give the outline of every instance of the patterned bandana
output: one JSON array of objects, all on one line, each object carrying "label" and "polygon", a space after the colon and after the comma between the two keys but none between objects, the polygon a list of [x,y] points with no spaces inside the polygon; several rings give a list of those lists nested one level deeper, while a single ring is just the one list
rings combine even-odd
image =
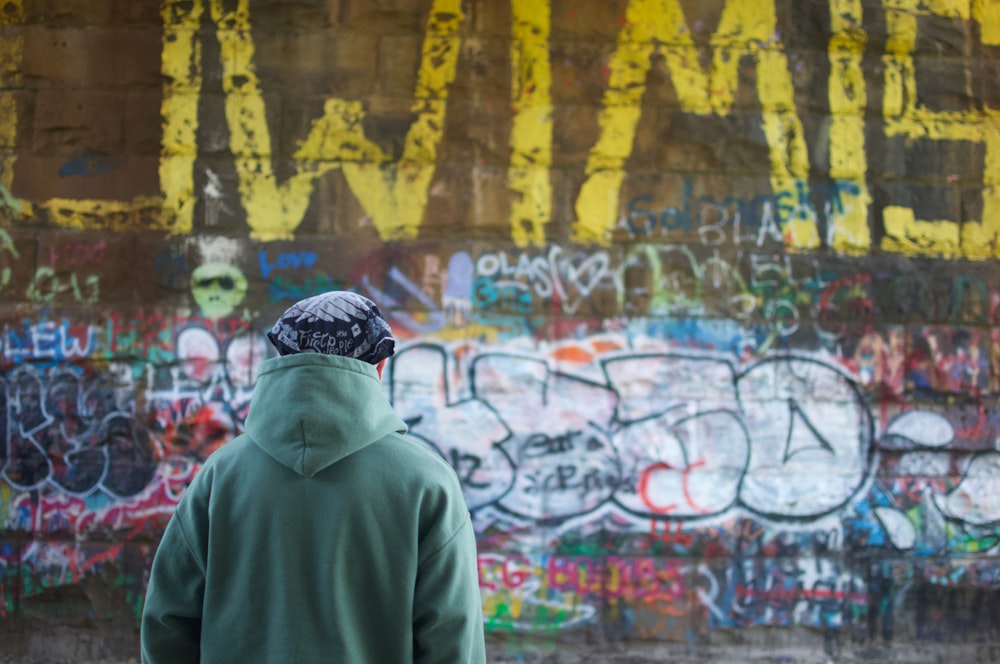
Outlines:
[{"label": "patterned bandana", "polygon": [[284,312],[266,335],[281,355],[309,352],[355,358],[374,365],[394,354],[395,341],[389,326],[374,303],[366,297],[347,291],[332,291],[303,300],[293,305]]}]

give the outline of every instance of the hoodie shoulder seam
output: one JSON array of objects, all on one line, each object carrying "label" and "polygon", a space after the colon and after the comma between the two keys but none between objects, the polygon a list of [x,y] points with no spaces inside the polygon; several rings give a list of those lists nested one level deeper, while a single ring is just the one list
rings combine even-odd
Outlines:
[{"label": "hoodie shoulder seam", "polygon": [[418,570],[431,561],[439,555],[452,544],[453,541],[463,532],[464,528],[471,525],[471,520],[467,514],[466,517],[462,523],[438,548],[433,551],[422,561],[418,565]]},{"label": "hoodie shoulder seam", "polygon": [[181,534],[181,538],[190,556],[191,555],[204,578],[207,574],[204,565],[192,546],[190,540],[183,522],[183,518],[178,518],[177,521],[178,528]]},{"label": "hoodie shoulder seam", "polygon": [[303,443],[303,447],[300,462],[300,474],[305,477],[307,474],[306,462],[309,449],[309,440],[306,434],[304,421],[300,420],[299,423],[300,435]]}]

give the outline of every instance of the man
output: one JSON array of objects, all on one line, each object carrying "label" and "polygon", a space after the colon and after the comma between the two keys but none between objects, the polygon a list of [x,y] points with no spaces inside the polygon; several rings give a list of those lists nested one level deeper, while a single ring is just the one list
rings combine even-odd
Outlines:
[{"label": "man", "polygon": [[424,446],[403,436],[407,428],[387,402],[380,380],[387,358],[394,353],[395,340],[375,304],[361,295],[337,291],[304,300],[290,307],[267,334],[281,356],[262,362],[243,434],[213,453],[188,488],[165,531],[152,565],[141,625],[142,662],[153,664],[168,662],[220,662],[392,664],[406,662],[485,663],[474,534],[456,475],[450,466]]}]

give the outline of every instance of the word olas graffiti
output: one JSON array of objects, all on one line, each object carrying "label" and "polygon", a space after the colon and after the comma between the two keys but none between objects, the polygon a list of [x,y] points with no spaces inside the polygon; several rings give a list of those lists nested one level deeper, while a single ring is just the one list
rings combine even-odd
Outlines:
[{"label": "word olas graffiti", "polygon": [[[607,80],[598,117],[598,133],[586,159],[584,178],[573,206],[572,238],[583,243],[606,243],[627,216],[620,198],[628,159],[632,153],[653,58],[663,58],[683,113],[698,117],[731,117],[743,60],[750,61],[757,70],[755,95],[759,104],[759,125],[769,151],[770,206],[778,236],[789,249],[829,248],[858,256],[874,249],[905,254],[981,259],[1000,256],[1000,139],[997,110],[939,111],[922,105],[915,54],[923,21],[939,18],[969,22],[984,45],[1000,45],[1000,5],[984,0],[883,0],[877,10],[857,0],[828,0],[828,129],[810,147],[796,103],[793,71],[780,29],[776,0],[726,0],[709,42],[706,62],[680,0],[631,0],[626,4],[616,44],[606,63]],[[58,223],[69,227],[104,226],[129,209],[163,208],[158,224],[177,233],[190,231],[197,197],[194,183],[200,103],[206,65],[201,46],[203,17],[211,20],[220,49],[226,123],[245,220],[254,238],[269,240],[293,237],[307,211],[318,177],[339,170],[382,239],[413,238],[421,230],[444,128],[450,89],[461,56],[466,19],[459,0],[433,0],[429,8],[411,108],[413,118],[398,156],[390,154],[364,134],[367,111],[362,101],[331,96],[298,144],[293,175],[280,181],[272,164],[273,150],[265,92],[258,77],[250,0],[165,0],[162,6],[163,35],[161,65],[164,83],[161,111],[160,198],[140,197],[130,201],[53,199],[37,203]],[[510,47],[511,95],[510,158],[507,174],[510,234],[516,244],[543,246],[553,214],[552,177],[554,116],[550,5],[545,2],[511,0]],[[862,61],[868,47],[865,12],[884,16],[885,50],[881,57],[881,127],[886,138],[941,144],[962,141],[982,148],[981,219],[924,219],[904,201],[889,201],[876,211],[866,174],[869,103]],[[33,204],[11,194],[14,159],[0,162],[0,204],[22,215],[33,214]],[[17,102],[12,92],[0,92],[0,143],[15,145]],[[205,190],[207,213],[214,224],[225,205],[218,196],[222,181],[212,172]],[[5,39],[2,55],[16,85],[24,37]],[[828,154],[829,184],[811,184],[810,150]],[[837,192],[836,203],[820,210],[808,203],[814,186]],[[8,2],[2,23],[24,22],[23,1]]]}]

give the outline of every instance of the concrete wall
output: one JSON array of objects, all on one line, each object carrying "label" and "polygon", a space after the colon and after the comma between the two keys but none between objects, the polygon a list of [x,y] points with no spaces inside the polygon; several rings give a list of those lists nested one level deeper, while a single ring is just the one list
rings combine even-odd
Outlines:
[{"label": "concrete wall", "polygon": [[946,651],[963,662],[996,658],[1000,580],[1000,3],[995,0],[165,0],[7,0],[0,8],[0,638],[0,655],[99,661],[135,656],[135,623],[158,534],[204,459],[241,429],[258,363],[272,352],[261,333],[292,301],[333,288],[354,288],[380,304],[403,343],[386,376],[386,390],[414,433],[455,465],[477,526],[482,595],[491,652],[496,661],[825,661],[832,659],[934,661]]}]

